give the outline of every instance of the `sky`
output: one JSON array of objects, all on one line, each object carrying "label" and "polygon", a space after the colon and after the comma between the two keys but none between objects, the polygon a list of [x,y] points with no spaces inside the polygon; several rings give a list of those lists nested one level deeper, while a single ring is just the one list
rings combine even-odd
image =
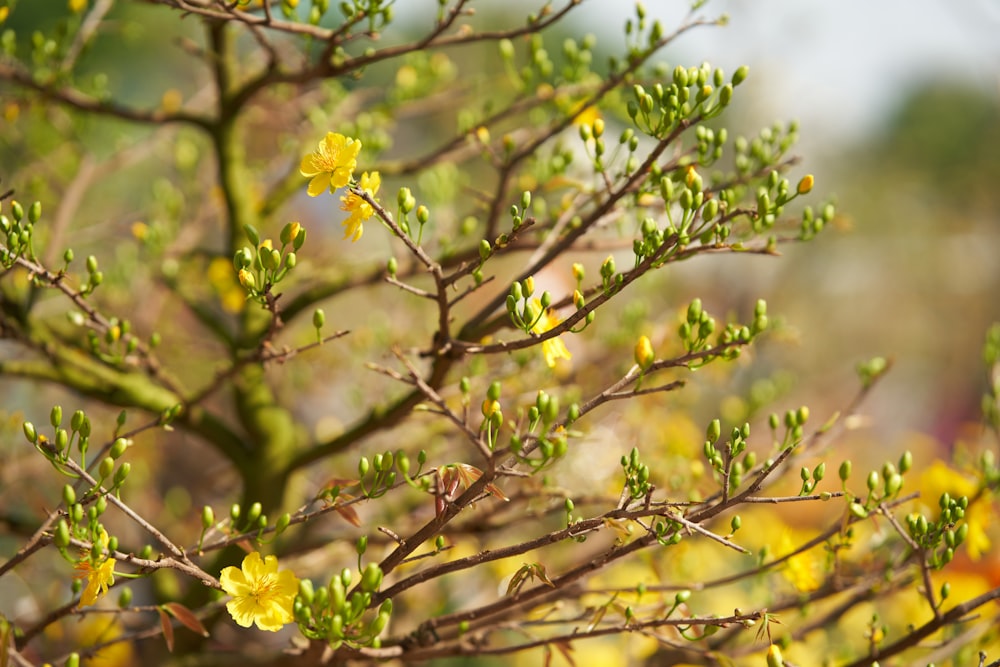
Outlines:
[{"label": "sky", "polygon": [[[706,60],[731,72],[741,64],[749,65],[759,91],[765,91],[776,118],[797,118],[801,123],[804,146],[814,141],[839,142],[874,130],[907,88],[930,78],[953,77],[995,92],[1000,88],[1000,0],[968,0],[963,3],[943,0],[796,0],[712,0],[696,14],[710,18],[726,12],[731,19],[727,27],[695,30],[681,37],[672,53],[691,65]],[[604,26],[621,26],[634,12],[634,3],[599,0],[583,3],[582,26],[600,36]],[[660,18],[668,31],[683,21],[690,3],[668,0],[652,0],[645,2],[649,16]]]}]

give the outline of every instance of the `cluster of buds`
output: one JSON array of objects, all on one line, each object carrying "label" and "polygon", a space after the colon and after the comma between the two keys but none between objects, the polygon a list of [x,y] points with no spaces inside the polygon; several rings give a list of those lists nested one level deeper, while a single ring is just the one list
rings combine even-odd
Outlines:
[{"label": "cluster of buds", "polygon": [[[380,605],[374,616],[366,613],[374,595],[381,587],[383,576],[381,569],[374,563],[370,563],[361,571],[359,581],[355,582],[353,572],[348,567],[333,576],[328,584],[318,588],[308,579],[301,580],[293,608],[293,614],[303,635],[309,639],[324,640],[334,649],[343,644],[353,647],[377,647],[381,645],[379,636],[388,624],[393,608],[392,600],[387,600]],[[358,549],[363,553],[363,546],[359,542]]]},{"label": "cluster of buds", "polygon": [[233,260],[239,282],[247,291],[249,298],[260,300],[274,286],[281,282],[297,264],[297,252],[306,241],[306,229],[297,222],[290,222],[283,227],[279,237],[281,245],[280,249],[274,248],[271,238],[262,240],[256,229],[250,225],[244,225],[244,231],[254,247],[244,247],[237,251]]}]

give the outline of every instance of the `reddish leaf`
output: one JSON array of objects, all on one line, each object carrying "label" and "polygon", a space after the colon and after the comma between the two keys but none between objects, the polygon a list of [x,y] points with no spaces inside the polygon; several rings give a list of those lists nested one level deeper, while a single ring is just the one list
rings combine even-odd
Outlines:
[{"label": "reddish leaf", "polygon": [[158,608],[158,612],[160,616],[161,628],[168,651],[172,653],[174,646],[174,634],[171,620],[169,615],[162,608]]},{"label": "reddish leaf", "polygon": [[357,513],[351,505],[346,506],[336,506],[335,509],[341,516],[343,518],[354,526],[359,528],[362,524],[360,518]]},{"label": "reddish leaf", "polygon": [[178,603],[171,602],[164,605],[167,611],[183,625],[192,631],[204,637],[208,637],[209,633],[192,611]]},{"label": "reddish leaf", "polygon": [[554,642],[553,646],[559,650],[565,660],[573,667],[576,665],[572,655],[572,645],[568,642]]}]

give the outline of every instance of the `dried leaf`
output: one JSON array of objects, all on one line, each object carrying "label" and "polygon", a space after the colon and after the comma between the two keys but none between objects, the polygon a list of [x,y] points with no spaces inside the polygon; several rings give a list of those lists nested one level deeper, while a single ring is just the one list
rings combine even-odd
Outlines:
[{"label": "dried leaf", "polygon": [[168,651],[172,653],[174,646],[174,635],[172,623],[169,616],[162,607],[157,609],[159,614],[162,632]]},{"label": "dried leaf", "polygon": [[192,611],[179,603],[171,602],[162,606],[183,625],[192,631],[204,637],[208,637],[209,633]]}]

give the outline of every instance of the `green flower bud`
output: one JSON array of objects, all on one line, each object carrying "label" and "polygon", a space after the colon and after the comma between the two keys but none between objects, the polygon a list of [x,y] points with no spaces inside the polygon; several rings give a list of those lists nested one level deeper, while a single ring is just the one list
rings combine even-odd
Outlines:
[{"label": "green flower bud", "polygon": [[490,384],[487,393],[487,398],[492,401],[497,401],[501,394],[502,386],[499,381],[495,381]]},{"label": "green flower bud", "polygon": [[749,72],[749,68],[747,65],[743,65],[735,71],[731,81],[734,87],[740,85],[747,77]]},{"label": "green flower bud", "polygon": [[908,450],[901,455],[899,462],[899,472],[903,474],[909,471],[912,467],[913,461],[913,457],[911,452]]},{"label": "green flower bud", "polygon": [[481,261],[486,261],[489,257],[491,253],[492,249],[490,244],[488,240],[484,239],[479,242],[479,254]]},{"label": "green flower bud", "polygon": [[130,472],[131,466],[130,462],[123,462],[115,472],[113,484],[116,488],[122,485]]},{"label": "green flower bud", "polygon": [[98,470],[100,479],[104,479],[108,477],[113,473],[115,462],[112,457],[108,456],[103,459],[100,464]]},{"label": "green flower bud", "polygon": [[63,549],[69,546],[70,542],[70,534],[69,527],[65,519],[60,519],[57,524],[53,534],[53,543],[58,549]]},{"label": "green flower bud", "polygon": [[321,309],[318,308],[314,310],[312,317],[312,324],[315,329],[320,329],[324,326],[325,322],[325,312]]},{"label": "green flower bud", "polygon": [[203,529],[207,530],[213,526],[215,522],[214,512],[211,506],[205,505],[202,510],[201,515],[201,524]]},{"label": "green flower bud", "polygon": [[23,422],[22,426],[23,432],[27,440],[32,444],[36,444],[38,440],[38,435],[34,426],[31,422]]},{"label": "green flower bud", "polygon": [[741,527],[741,518],[739,515],[735,515],[731,521],[731,532],[734,533],[738,531]]},{"label": "green flower bud", "polygon": [[109,453],[112,458],[116,460],[121,457],[128,447],[129,445],[128,441],[124,438],[117,438],[114,442]]},{"label": "green flower bud", "polygon": [[846,482],[851,475],[852,468],[852,464],[850,460],[846,460],[841,463],[838,472],[839,476],[842,481]]},{"label": "green flower bud", "polygon": [[281,514],[275,524],[275,534],[279,535],[285,531],[290,524],[291,516],[288,512]]},{"label": "green flower bud", "polygon": [[369,563],[363,571],[361,581],[361,590],[365,592],[372,593],[376,592],[381,585],[383,577],[382,571],[376,563]]},{"label": "green flower bud", "polygon": [[241,507],[238,503],[234,503],[231,507],[230,512],[230,520],[233,525],[237,524],[241,516]]}]

